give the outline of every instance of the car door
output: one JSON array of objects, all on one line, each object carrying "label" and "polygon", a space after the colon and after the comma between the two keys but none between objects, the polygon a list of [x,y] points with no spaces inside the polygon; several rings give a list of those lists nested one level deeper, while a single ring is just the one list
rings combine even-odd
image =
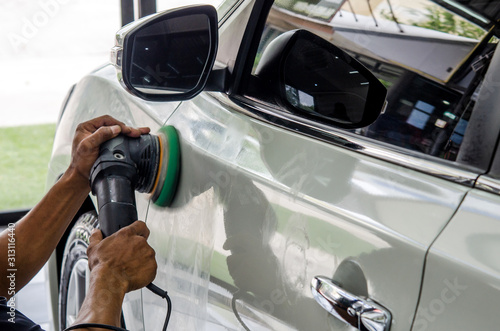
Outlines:
[{"label": "car door", "polygon": [[[488,173],[479,178],[474,189],[468,193],[461,206],[445,229],[433,244],[429,252],[423,282],[421,298],[414,324],[414,330],[441,330],[445,329],[464,330],[492,330],[498,328],[500,320],[495,308],[499,305],[500,271],[500,260],[497,253],[500,247],[499,207],[500,199],[500,155],[497,145],[494,149],[495,155]],[[500,68],[500,54],[495,53],[479,93],[477,106],[471,118],[472,127],[480,127],[482,131],[468,137],[470,146],[488,145],[488,139],[496,140],[500,128],[498,83],[496,81]]]},{"label": "car door", "polygon": [[[252,86],[252,66],[270,39],[284,30],[268,28],[277,26],[276,19],[285,11],[280,27],[296,28],[298,20],[306,28],[324,37],[333,31],[329,26],[275,6],[267,18],[271,5],[269,1],[244,2],[221,25],[218,66],[229,66],[230,78],[227,93],[205,93],[180,105],[166,123],[176,127],[180,136],[182,165],[178,191],[172,207],[165,209],[150,205],[146,221],[151,231],[150,242],[157,252],[158,274],[154,283],[169,290],[173,306],[170,327],[175,329],[246,330],[296,330],[353,329],[345,321],[357,314],[347,310],[343,320],[329,314],[315,299],[310,285],[318,275],[338,286],[350,295],[373,301],[389,313],[391,330],[411,330],[418,303],[427,252],[434,241],[451,219],[482,169],[450,160],[442,160],[413,149],[425,144],[425,139],[399,146],[381,138],[380,127],[374,129],[378,136],[366,130],[348,131],[295,115],[264,97],[259,86]],[[143,291],[145,329],[158,329],[163,322],[164,306],[160,300]],[[418,129],[429,115],[432,95],[414,96],[408,117],[401,122]],[[461,99],[443,84],[434,84],[425,75],[417,74],[416,83],[435,87],[437,94]],[[411,103],[406,96],[402,104]]]}]

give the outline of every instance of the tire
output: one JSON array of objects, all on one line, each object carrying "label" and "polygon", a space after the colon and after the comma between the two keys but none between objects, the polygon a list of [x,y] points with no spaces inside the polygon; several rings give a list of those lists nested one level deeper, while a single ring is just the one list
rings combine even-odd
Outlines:
[{"label": "tire", "polygon": [[83,214],[78,218],[69,235],[66,244],[61,269],[61,279],[59,293],[59,316],[60,328],[63,329],[73,324],[80,309],[88,289],[88,285],[90,273],[88,265],[87,253],[86,253],[92,231],[99,226],[96,213],[92,211]]}]

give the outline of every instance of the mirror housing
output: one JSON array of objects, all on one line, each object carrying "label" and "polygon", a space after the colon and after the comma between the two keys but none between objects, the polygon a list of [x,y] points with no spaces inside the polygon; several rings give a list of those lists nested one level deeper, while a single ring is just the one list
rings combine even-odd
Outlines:
[{"label": "mirror housing", "polygon": [[218,24],[217,13],[214,7],[209,5],[191,6],[170,10],[148,16],[127,25],[117,32],[115,45],[111,52],[111,63],[116,67],[118,79],[124,88],[134,95],[149,101],[177,101],[186,100],[194,97],[204,89],[215,60],[218,41]]},{"label": "mirror housing", "polygon": [[282,34],[272,41],[266,48],[255,71],[255,75],[263,80],[270,86],[277,104],[295,114],[346,129],[355,129],[371,125],[385,109],[387,91],[383,84],[367,69],[344,51],[325,40],[305,30],[293,30]]}]

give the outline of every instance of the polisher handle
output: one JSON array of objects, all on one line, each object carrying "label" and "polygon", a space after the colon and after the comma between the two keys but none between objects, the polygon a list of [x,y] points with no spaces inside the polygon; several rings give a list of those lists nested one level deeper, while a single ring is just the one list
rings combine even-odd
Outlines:
[{"label": "polisher handle", "polygon": [[99,222],[103,237],[109,236],[115,232],[135,222],[138,218],[136,207],[135,195],[133,186],[128,178],[120,176],[107,176],[95,181],[93,189],[97,196],[99,209]]}]

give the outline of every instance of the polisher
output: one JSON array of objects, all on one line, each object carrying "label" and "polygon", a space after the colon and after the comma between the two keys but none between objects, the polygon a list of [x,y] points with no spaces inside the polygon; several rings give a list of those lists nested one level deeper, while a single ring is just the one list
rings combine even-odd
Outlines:
[{"label": "polisher", "polygon": [[156,135],[148,134],[136,138],[120,135],[108,141],[101,145],[99,156],[91,170],[90,181],[93,194],[97,197],[99,214],[99,224],[104,237],[108,236],[122,228],[135,222],[138,218],[136,207],[135,190],[142,193],[149,193],[151,199],[156,205],[166,207],[172,203],[177,187],[179,173],[180,159],[179,139],[176,129],[172,126],[163,126]]},{"label": "polisher", "polygon": [[[176,129],[172,126],[163,126],[156,135],[148,134],[136,138],[120,135],[108,141],[101,145],[99,156],[91,169],[90,182],[93,194],[97,197],[99,214],[98,218],[103,237],[109,236],[136,221],[138,217],[136,208],[135,191],[150,194],[150,199],[158,206],[167,207],[171,205],[177,188],[180,166],[180,156],[179,139]],[[172,308],[172,304],[167,292],[150,282],[147,288],[167,301],[167,313],[163,329],[167,328]],[[92,326],[108,329],[119,330],[123,329],[100,324]]]}]

